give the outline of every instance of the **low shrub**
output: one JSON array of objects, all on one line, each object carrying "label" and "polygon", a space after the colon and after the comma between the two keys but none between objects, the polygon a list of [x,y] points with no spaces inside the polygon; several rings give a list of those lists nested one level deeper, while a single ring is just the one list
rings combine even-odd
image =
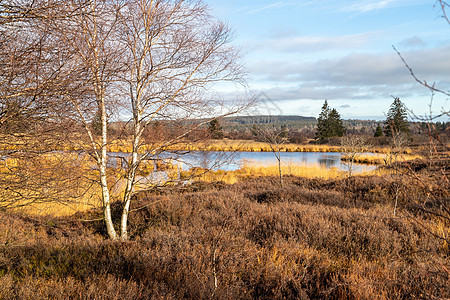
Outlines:
[{"label": "low shrub", "polygon": [[280,188],[277,177],[252,178],[232,185],[198,183],[188,186],[149,191],[136,195],[131,208],[129,225],[131,240],[127,242],[112,242],[107,239],[101,221],[85,222],[100,218],[100,212],[94,211],[57,219],[48,217],[30,218],[22,215],[0,212],[0,299],[181,299],[391,299],[414,298],[425,299],[450,297],[449,278],[449,247],[427,229],[448,230],[448,225],[421,213],[407,202],[412,193],[419,199],[424,192],[420,187],[413,187],[406,181],[402,183],[410,192],[400,194],[399,214],[393,215],[394,184],[375,176],[330,180],[286,176],[284,187]]}]

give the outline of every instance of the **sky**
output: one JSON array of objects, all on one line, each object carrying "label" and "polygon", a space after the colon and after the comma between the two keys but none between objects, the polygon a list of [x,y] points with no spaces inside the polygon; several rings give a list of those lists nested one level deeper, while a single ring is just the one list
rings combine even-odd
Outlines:
[{"label": "sky", "polygon": [[[430,112],[431,92],[416,83],[392,46],[399,51],[418,77],[444,90],[450,90],[450,26],[442,17],[442,12],[433,0],[307,0],[303,1],[281,0],[246,1],[232,0],[205,0],[214,16],[228,23],[234,33],[233,44],[241,49],[243,63],[248,73],[247,82],[249,90],[259,98],[259,114],[317,116],[326,98],[330,107],[336,108],[344,119],[384,119],[395,96],[399,98],[415,115],[422,116]],[[434,95],[432,109],[433,116],[440,113],[443,108],[448,110],[449,102],[446,97]],[[236,91],[232,88],[223,86],[220,92],[229,97]]]}]

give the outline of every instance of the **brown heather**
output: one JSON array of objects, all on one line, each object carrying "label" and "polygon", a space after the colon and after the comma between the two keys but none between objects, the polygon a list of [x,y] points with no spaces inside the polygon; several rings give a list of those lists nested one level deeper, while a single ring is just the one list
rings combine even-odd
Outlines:
[{"label": "brown heather", "polygon": [[405,182],[400,196],[398,217],[393,217],[393,188],[391,183],[374,176],[332,180],[299,178],[286,176],[284,188],[280,188],[277,177],[250,179],[232,185],[198,183],[188,186],[143,193],[137,196],[130,218],[131,242],[112,242],[108,240],[101,221],[80,221],[99,218],[100,214],[94,211],[69,218],[29,217],[16,214],[0,213],[0,298],[7,299],[301,299],[433,299],[450,297],[449,246],[442,240],[432,235],[429,228],[449,234],[449,225],[424,215],[411,204],[411,194],[418,198],[424,196],[424,191]]}]

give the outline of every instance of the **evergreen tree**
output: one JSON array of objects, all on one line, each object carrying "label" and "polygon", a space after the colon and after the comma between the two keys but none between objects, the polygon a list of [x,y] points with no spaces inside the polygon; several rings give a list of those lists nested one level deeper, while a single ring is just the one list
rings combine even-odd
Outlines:
[{"label": "evergreen tree", "polygon": [[339,136],[343,136],[345,132],[345,128],[344,128],[342,120],[339,114],[336,109],[330,109],[326,99],[324,105],[322,106],[322,110],[318,118],[317,129],[317,138],[321,141],[329,137]]},{"label": "evergreen tree", "polygon": [[321,113],[319,114],[317,126],[317,139],[322,140],[329,136],[329,132],[328,119],[330,113],[330,109],[328,105],[327,101],[326,99],[322,107]]},{"label": "evergreen tree", "polygon": [[387,118],[385,122],[385,127],[384,131],[386,136],[391,136],[395,133],[401,133],[399,132],[409,133],[409,128],[407,118],[406,108],[397,96],[391,105],[387,115]]},{"label": "evergreen tree", "polygon": [[329,137],[341,137],[344,135],[345,131],[341,117],[337,110],[333,108],[330,112],[328,120],[330,130],[330,134]]},{"label": "evergreen tree", "polygon": [[378,126],[376,128],[374,135],[374,137],[379,137],[383,135],[383,131],[381,126],[378,124]]}]

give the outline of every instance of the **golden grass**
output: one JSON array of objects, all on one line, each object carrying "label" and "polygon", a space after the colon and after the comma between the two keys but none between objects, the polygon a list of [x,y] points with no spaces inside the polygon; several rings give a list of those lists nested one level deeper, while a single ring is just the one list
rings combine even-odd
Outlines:
[{"label": "golden grass", "polygon": [[[274,164],[269,166],[245,165],[238,170],[230,171],[226,171],[220,170],[212,172],[207,172],[196,177],[196,180],[211,182],[221,181],[226,183],[231,184],[253,177],[279,176],[279,172],[278,165]],[[319,165],[303,166],[292,164],[288,164],[286,165],[282,165],[281,169],[283,175],[289,175],[308,178],[339,179],[347,176],[347,172],[339,170],[336,168],[327,168]],[[374,171],[359,173],[361,175],[373,175],[378,174],[378,171]],[[188,171],[183,174],[185,176],[193,174]]]},{"label": "golden grass", "polygon": [[[98,177],[98,171],[94,169],[94,163],[89,160],[76,163],[76,172],[84,173],[82,177],[77,178],[79,184],[65,186],[65,191],[61,193],[61,199],[55,199],[53,195],[52,201],[47,201],[43,199],[16,209],[31,215],[43,215],[66,216],[78,212],[101,207],[101,190],[98,184],[91,184]],[[170,180],[176,180],[179,175],[183,178],[192,178],[208,182],[222,181],[228,183],[235,183],[248,178],[270,176],[279,176],[278,164],[274,164],[266,166],[256,165],[243,165],[240,169],[233,171],[223,171],[207,172],[203,169],[195,168],[188,171],[181,171],[178,165],[156,161],[148,161],[142,164],[137,174],[144,179],[155,169],[166,172]],[[317,165],[305,166],[288,163],[282,165],[282,174],[310,178],[336,179],[346,177],[347,173],[334,168],[329,169],[325,167]],[[111,188],[111,195],[113,199],[119,200],[123,197],[125,188],[124,169],[109,168],[109,181]],[[38,172],[32,168],[37,168],[41,165],[49,165],[62,161],[66,162],[76,159],[76,154],[54,152],[42,155],[38,158],[38,164],[34,164],[28,171]],[[29,190],[25,187],[18,192],[29,197],[42,197],[42,191]],[[134,192],[151,188],[154,184],[148,182],[135,184]],[[8,159],[4,162],[13,169],[24,162],[17,159]],[[4,165],[0,164],[0,171],[3,176],[12,176]],[[71,165],[61,164],[65,169],[58,170],[63,174],[71,171]],[[13,196],[4,191],[0,196],[5,200]],[[15,199],[18,206],[25,203]],[[17,187],[15,191],[17,197]],[[69,184],[66,180],[64,183]]]},{"label": "golden grass", "polygon": [[[173,146],[174,149],[181,150],[190,150],[213,151],[236,151],[259,152],[271,152],[272,150],[269,144],[263,142],[259,142],[251,140],[232,140],[225,139],[221,140],[210,140],[193,144],[181,144]],[[279,146],[281,152],[343,152],[343,148],[340,146],[306,144],[298,144],[286,143]],[[368,147],[362,151],[367,152],[385,154],[391,153],[392,149],[389,147]],[[408,154],[412,153],[411,148],[405,148],[402,153]]]},{"label": "golden grass", "polygon": [[[0,173],[4,182],[8,182],[15,187],[0,191],[0,201],[17,211],[32,215],[42,215],[65,216],[95,208],[100,208],[102,204],[101,196],[102,192],[100,186],[95,181],[99,178],[95,163],[91,160],[76,161],[77,157],[76,153],[69,153],[53,152],[34,157],[32,162],[24,159],[10,158],[0,164]],[[179,173],[179,165],[160,161],[143,161],[137,173],[137,182],[134,187],[134,192],[152,188],[155,184],[142,180],[155,170],[165,171],[170,181],[176,179]],[[108,171],[108,181],[110,188],[110,195],[114,201],[123,199],[126,183],[124,169],[110,167]],[[33,187],[20,184],[21,177],[17,174],[27,172],[38,178]],[[48,182],[42,179],[47,176],[52,176],[56,183],[50,186]],[[71,183],[69,172],[77,173]],[[61,182],[57,182],[62,178],[68,178]],[[8,204],[6,199],[12,199]],[[64,184],[62,188],[57,184]],[[39,185],[41,179],[43,185]]]},{"label": "golden grass", "polygon": [[91,209],[99,206],[101,191],[98,185],[92,183],[92,179],[96,172],[91,168],[92,163],[83,159],[79,159],[75,153],[52,152],[28,158],[10,158],[3,160],[0,164],[1,183],[8,187],[0,191],[0,198],[3,206],[10,207],[14,210],[34,215],[43,215],[48,214],[61,216],[70,215],[76,212]]},{"label": "golden grass", "polygon": [[[239,170],[207,172],[201,169],[194,169],[190,171],[180,171],[178,166],[174,164],[163,164],[157,161],[148,161],[141,165],[138,175],[146,177],[155,169],[166,171],[171,180],[175,180],[181,172],[181,178],[189,178],[197,174],[196,180],[209,182],[222,181],[228,183],[235,183],[251,177],[279,176],[278,164],[274,164],[266,166],[256,165],[243,165]],[[19,209],[31,214],[47,214],[59,216],[71,215],[76,212],[89,210],[95,207],[101,207],[101,188],[96,184],[92,184],[85,194],[69,201],[65,201],[39,202]],[[329,169],[319,165],[306,166],[289,163],[282,165],[282,174],[308,178],[338,179],[347,176],[347,172],[333,168]],[[239,150],[246,151],[263,151],[267,150],[268,144],[254,142],[246,145],[244,141],[234,141],[224,140],[220,142],[208,144],[209,150],[218,152],[218,148],[229,151],[235,151]],[[121,200],[125,188],[124,179],[124,170],[109,168],[109,179],[112,187],[111,192],[113,199]],[[94,165],[93,161],[84,161],[81,166],[76,166],[86,172],[84,180],[78,187],[87,187],[98,175],[98,171],[93,169]],[[330,148],[324,145],[298,145],[288,144],[284,149],[307,152],[336,151],[338,147]],[[43,164],[63,159],[74,160],[77,154],[52,152],[41,156]],[[370,155],[365,156],[359,156],[356,162],[378,164],[383,162],[386,155]],[[118,141],[110,145],[114,146],[111,150],[126,152],[126,142]],[[135,185],[135,192],[151,188],[152,184],[147,183]],[[7,159],[8,166],[17,166],[20,162],[16,159]],[[4,166],[0,164],[0,172],[3,176],[8,173]],[[77,191],[72,191],[70,186],[65,194],[77,195]],[[369,172],[361,175],[375,174],[375,172]],[[196,150],[205,149],[201,147],[189,150]],[[4,198],[8,196],[3,193],[0,197]],[[409,160],[417,156],[408,156]]]},{"label": "golden grass", "polygon": [[88,193],[84,195],[75,201],[64,203],[64,201],[58,202],[49,202],[35,203],[21,207],[14,208],[13,210],[24,213],[28,215],[48,215],[57,217],[70,216],[78,212],[83,212],[88,211],[95,208],[101,208],[102,204],[100,196],[101,196],[101,191],[99,187],[95,187],[88,191]]},{"label": "golden grass", "polygon": [[[190,143],[178,144],[167,148],[173,150],[209,151],[228,151],[263,152],[272,152],[272,149],[269,144],[250,140],[232,140],[225,139],[221,140],[212,140],[204,141],[193,144]],[[283,144],[278,146],[281,152],[338,152],[342,149],[338,146],[320,145],[312,145],[290,144]]]}]

